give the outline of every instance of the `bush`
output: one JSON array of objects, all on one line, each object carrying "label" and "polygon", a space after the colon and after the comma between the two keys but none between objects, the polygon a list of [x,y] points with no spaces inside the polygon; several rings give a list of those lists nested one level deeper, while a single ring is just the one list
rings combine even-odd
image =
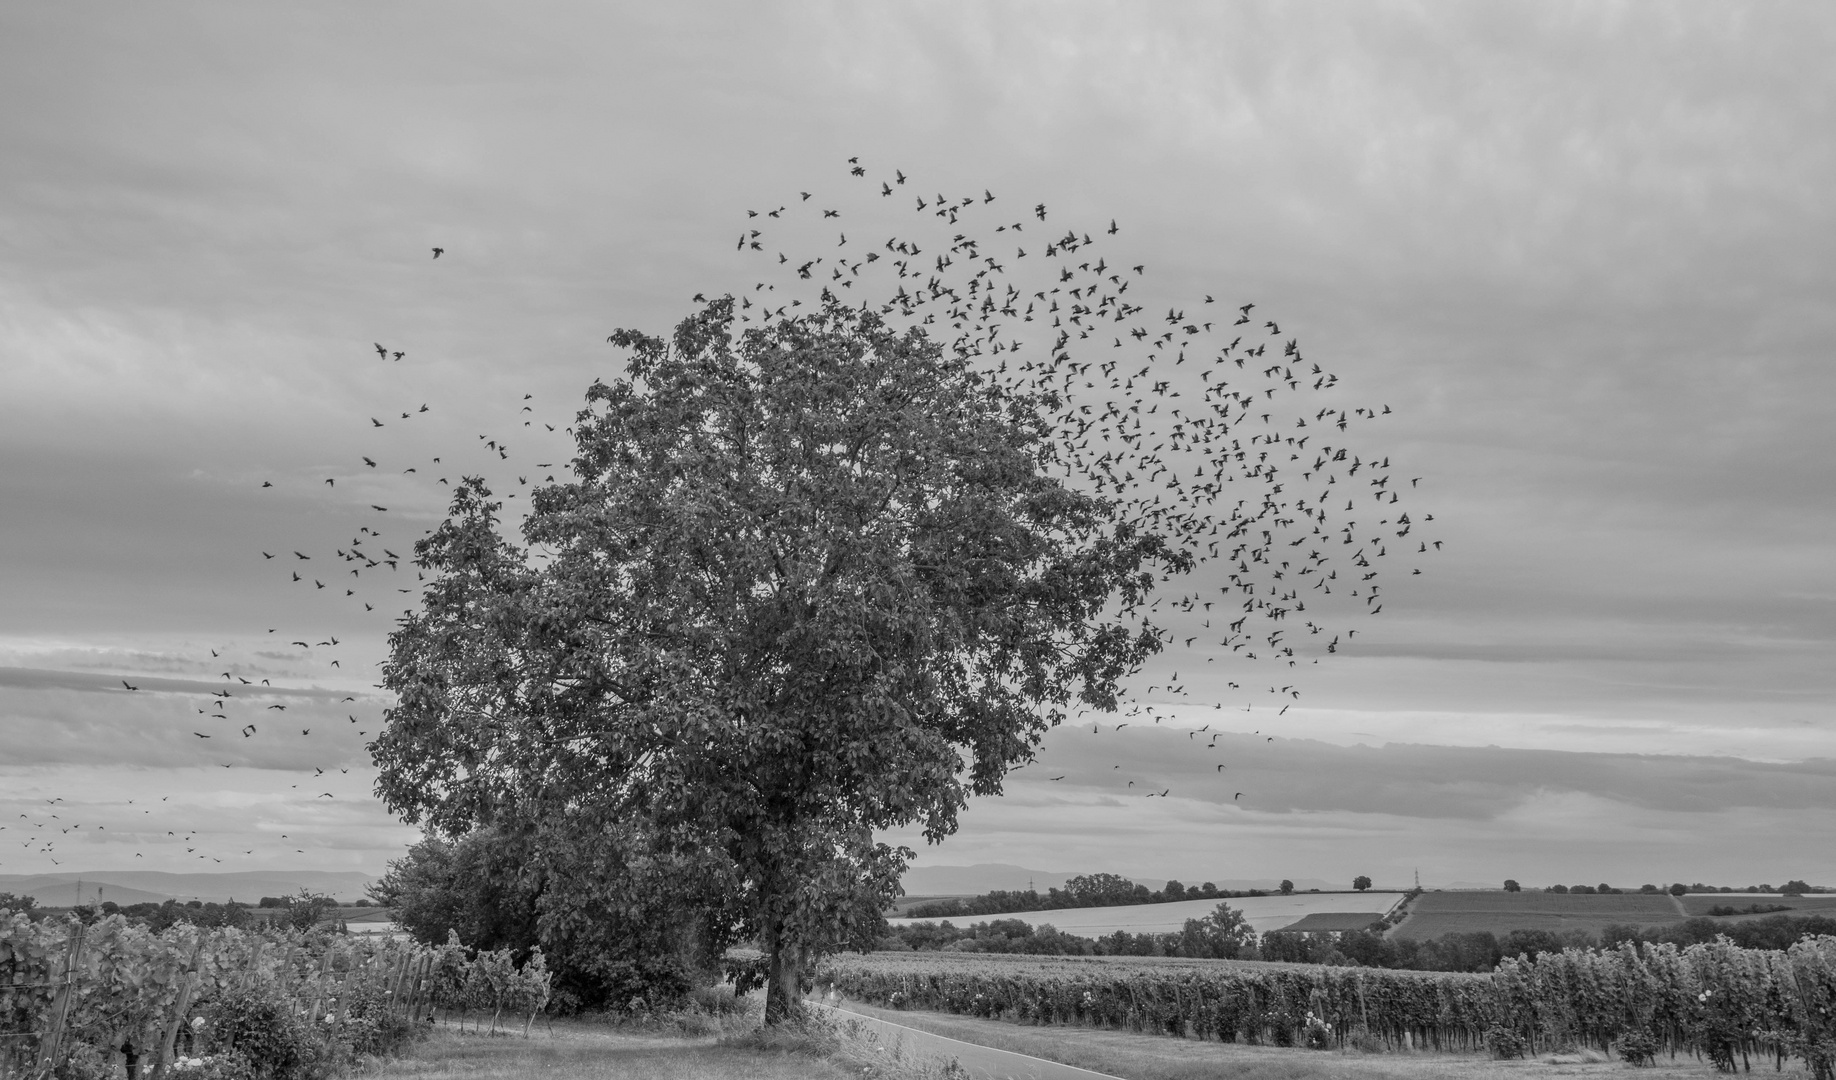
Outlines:
[{"label": "bush", "polygon": [[701,987],[690,992],[689,1003],[700,1011],[716,1017],[722,1017],[745,1014],[749,1009],[749,1003],[745,997],[731,993],[720,987]]},{"label": "bush", "polygon": [[1648,1066],[1654,1064],[1658,1045],[1653,1037],[1643,1032],[1631,1031],[1622,1035],[1619,1040],[1619,1051],[1621,1056],[1627,1063],[1637,1066]]},{"label": "bush", "polygon": [[169,1075],[180,1080],[243,1080],[255,1072],[246,1058],[232,1051],[226,1051],[218,1054],[189,1057],[185,1056],[175,1056]]},{"label": "bush", "polygon": [[1334,1041],[1331,1027],[1310,1012],[1306,1015],[1303,1033],[1303,1043],[1307,1048],[1315,1050],[1324,1050],[1332,1048]]},{"label": "bush", "polygon": [[1524,1040],[1513,1030],[1500,1026],[1495,1026],[1485,1031],[1484,1040],[1494,1059],[1505,1060],[1523,1058],[1527,1049]]},{"label": "bush", "polygon": [[234,1053],[246,1060],[249,1076],[257,1080],[302,1080],[312,1074],[313,1067],[322,1056],[319,1044],[300,1019],[285,1005],[250,992],[239,992],[217,999],[204,1011],[211,1042],[215,1048]]},{"label": "bush", "polygon": [[55,1066],[52,1075],[56,1080],[108,1080],[113,1077],[112,1063],[100,1048],[87,1044],[78,1044],[70,1050],[66,1058]]},{"label": "bush", "polygon": [[385,993],[378,987],[365,987],[341,1002],[337,1012],[339,1022],[336,1034],[350,1045],[352,1053],[382,1056],[398,1050],[419,1034],[418,1026],[392,1008]]}]

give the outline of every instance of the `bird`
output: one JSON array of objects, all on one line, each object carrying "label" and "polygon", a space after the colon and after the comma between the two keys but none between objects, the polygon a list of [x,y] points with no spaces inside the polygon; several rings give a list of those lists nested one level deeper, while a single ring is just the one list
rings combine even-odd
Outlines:
[{"label": "bird", "polygon": [[140,687],[130,684],[125,680],[121,680],[123,687],[130,691],[138,691]]},{"label": "bird", "polygon": [[444,252],[444,247],[432,247],[432,257],[435,259],[439,258]]}]

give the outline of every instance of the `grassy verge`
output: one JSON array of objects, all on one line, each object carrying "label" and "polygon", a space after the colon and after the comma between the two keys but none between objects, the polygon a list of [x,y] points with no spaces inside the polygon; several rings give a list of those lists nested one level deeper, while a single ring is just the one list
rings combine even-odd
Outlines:
[{"label": "grassy verge", "polygon": [[845,1024],[816,1022],[797,1030],[761,1030],[758,1002],[745,1011],[721,1017],[692,1011],[641,1022],[611,1022],[589,1019],[538,1021],[527,1040],[519,1034],[488,1034],[441,1025],[401,1057],[378,1061],[361,1073],[361,1080],[519,1080],[536,1075],[546,1080],[944,1080],[942,1072],[923,1063],[891,1058],[880,1048],[850,1035]]},{"label": "grassy verge", "polygon": [[[849,1003],[850,1010],[951,1038],[1055,1061],[1132,1080],[1403,1080],[1409,1078],[1436,1080],[1539,1080],[1556,1077],[1622,1075],[1649,1080],[1698,1080],[1717,1075],[1709,1065],[1686,1058],[1674,1062],[1661,1058],[1656,1066],[1638,1069],[1591,1052],[1544,1056],[1535,1060],[1497,1061],[1478,1055],[1430,1053],[1369,1053],[1237,1045],[1117,1031],[1058,1026],[1040,1027],[944,1014],[887,1010]],[[1797,1063],[1789,1063],[1781,1076],[1808,1076]]]}]

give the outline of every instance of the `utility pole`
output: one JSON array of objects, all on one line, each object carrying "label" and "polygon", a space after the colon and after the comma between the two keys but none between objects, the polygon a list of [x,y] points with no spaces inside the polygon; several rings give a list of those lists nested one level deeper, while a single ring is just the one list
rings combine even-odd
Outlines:
[{"label": "utility pole", "polygon": [[1415,887],[1418,891],[1420,889],[1419,868],[1416,868],[1414,874],[1414,881]]}]

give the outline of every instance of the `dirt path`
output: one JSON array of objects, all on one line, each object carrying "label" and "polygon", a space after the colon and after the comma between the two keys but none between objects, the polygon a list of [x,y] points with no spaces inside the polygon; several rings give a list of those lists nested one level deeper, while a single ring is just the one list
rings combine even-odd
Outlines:
[{"label": "dirt path", "polygon": [[861,1025],[895,1058],[922,1059],[940,1065],[953,1060],[977,1080],[1121,1080],[1113,1076],[1018,1053],[963,1041],[901,1025],[872,1015],[844,1001],[838,1006],[823,1006],[847,1014],[852,1021]]}]

